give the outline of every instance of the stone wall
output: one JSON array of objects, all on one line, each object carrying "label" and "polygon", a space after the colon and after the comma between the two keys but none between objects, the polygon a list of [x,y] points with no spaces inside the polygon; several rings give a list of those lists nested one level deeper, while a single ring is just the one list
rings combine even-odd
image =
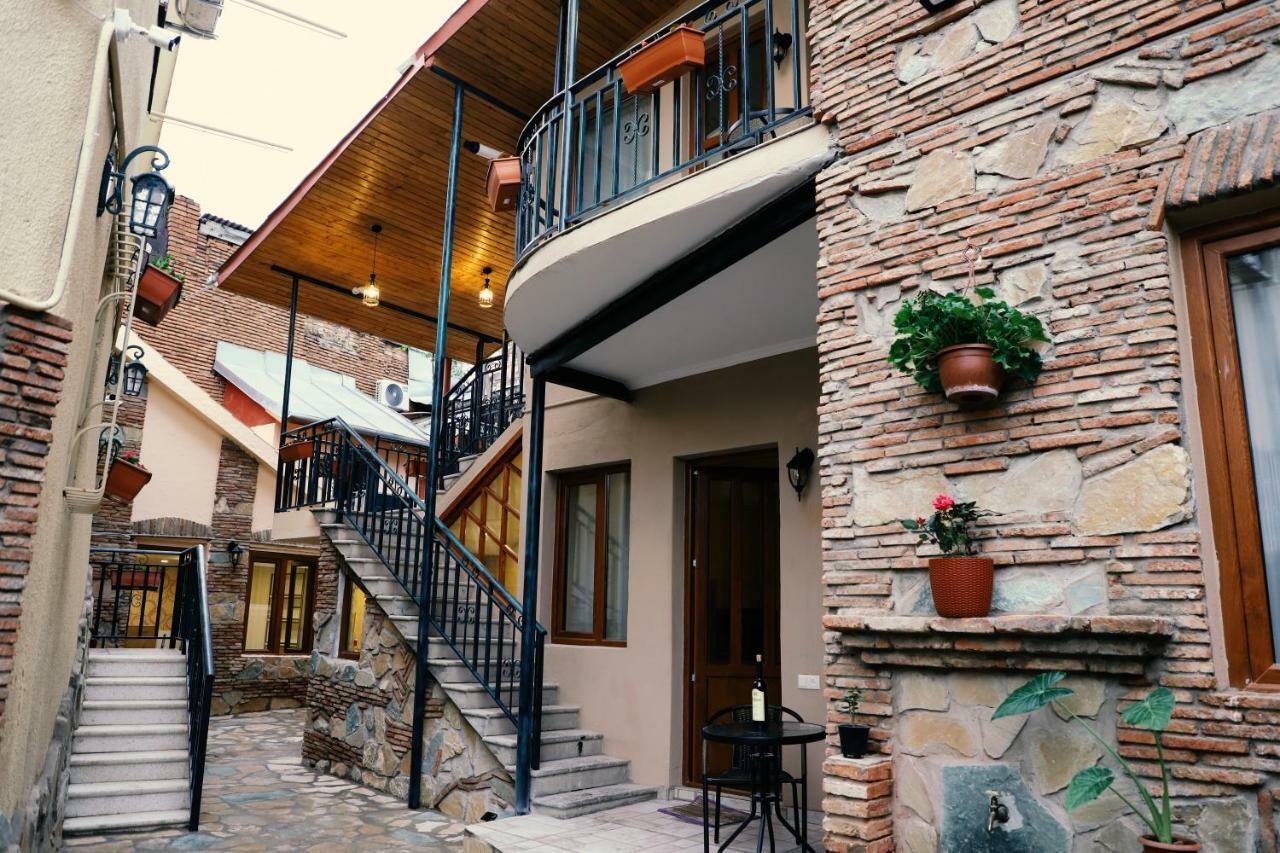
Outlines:
[{"label": "stone wall", "polygon": [[[1099,700],[1096,720],[1147,777],[1155,774],[1150,736],[1116,723],[1116,710],[1159,683],[1177,691],[1170,756],[1180,813],[1211,851],[1276,848],[1270,801],[1277,782],[1280,703],[1273,695],[1218,690],[1201,552],[1206,510],[1195,507],[1173,236],[1165,227],[1166,212],[1275,185],[1280,86],[1280,3],[1128,1],[1083,6],[1027,0],[965,0],[934,16],[912,1],[818,0],[812,4],[814,107],[837,131],[845,154],[819,177],[821,433],[828,696],[853,683],[868,689],[860,721],[873,725],[877,749],[894,755],[899,850],[962,849],[982,804],[954,801],[953,791],[1010,790],[1036,845],[1005,832],[1001,849],[1133,849],[1134,823],[1098,814],[1064,813],[1058,784],[1068,769],[1099,760],[1052,719],[1038,717],[1013,733],[990,726],[990,701],[1024,670],[1081,669],[1111,642],[1089,633],[1168,619],[1169,642],[1125,651],[1122,665],[1079,683]],[[923,288],[951,291],[967,282],[967,249],[976,251],[976,281],[1044,321],[1053,342],[1044,351],[1046,370],[1034,387],[1009,387],[993,407],[967,412],[921,390],[885,362],[897,305]],[[1001,514],[981,527],[982,548],[998,565],[994,618],[965,629],[933,618],[924,557],[895,519],[924,514],[941,491],[974,500]],[[920,667],[928,667],[931,695],[904,699]],[[919,642],[906,642],[907,622],[875,623],[881,617],[927,623]],[[938,657],[974,670],[940,677]],[[939,630],[973,635],[929,640]]]}]

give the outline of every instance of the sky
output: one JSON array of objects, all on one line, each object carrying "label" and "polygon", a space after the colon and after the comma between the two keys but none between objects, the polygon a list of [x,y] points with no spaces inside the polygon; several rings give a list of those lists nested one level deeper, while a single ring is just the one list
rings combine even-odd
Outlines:
[{"label": "sky", "polygon": [[460,4],[460,0],[266,0],[271,4],[347,34],[342,40],[266,14],[239,0],[227,0],[213,40],[183,37],[166,115],[261,139],[293,150],[286,152],[221,137],[169,121],[162,127],[161,144],[173,159],[166,175],[179,193],[197,200],[203,211],[256,228],[393,84],[405,62]]}]

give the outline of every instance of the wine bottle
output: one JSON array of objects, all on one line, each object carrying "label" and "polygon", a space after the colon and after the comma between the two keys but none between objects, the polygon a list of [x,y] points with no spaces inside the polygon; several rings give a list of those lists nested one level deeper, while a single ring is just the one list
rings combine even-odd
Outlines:
[{"label": "wine bottle", "polygon": [[767,698],[763,670],[762,655],[756,654],[756,676],[751,688],[752,708],[752,722],[762,729],[766,721]]}]

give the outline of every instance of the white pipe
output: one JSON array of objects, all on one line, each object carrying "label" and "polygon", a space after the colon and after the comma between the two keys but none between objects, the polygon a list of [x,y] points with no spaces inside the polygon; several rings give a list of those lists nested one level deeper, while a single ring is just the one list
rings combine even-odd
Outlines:
[{"label": "white pipe", "polygon": [[[35,312],[44,312],[55,306],[63,299],[70,279],[72,266],[79,240],[82,214],[86,199],[91,194],[97,138],[106,96],[106,79],[109,65],[117,68],[112,84],[113,91],[118,89],[118,60],[114,41],[115,29],[112,20],[102,22],[98,37],[90,95],[77,170],[58,271],[52,292],[44,299],[34,299],[0,289],[0,299],[27,310]],[[123,142],[122,106],[119,99],[114,97],[117,131]]]}]

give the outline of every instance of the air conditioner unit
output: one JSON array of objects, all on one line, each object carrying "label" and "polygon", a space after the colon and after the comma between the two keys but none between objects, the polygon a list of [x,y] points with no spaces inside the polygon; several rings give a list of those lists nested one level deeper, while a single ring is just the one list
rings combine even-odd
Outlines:
[{"label": "air conditioner unit", "polygon": [[410,407],[409,392],[407,384],[390,380],[382,380],[378,382],[377,397],[378,401],[394,410],[402,412],[408,411]]}]

